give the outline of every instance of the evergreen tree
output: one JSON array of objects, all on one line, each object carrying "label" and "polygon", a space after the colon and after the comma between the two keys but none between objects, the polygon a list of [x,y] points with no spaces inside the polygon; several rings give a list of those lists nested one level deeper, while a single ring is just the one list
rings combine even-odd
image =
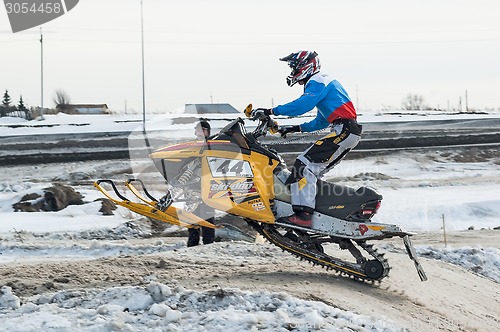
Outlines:
[{"label": "evergreen tree", "polygon": [[11,102],[11,100],[10,96],[7,89],[6,91],[5,89],[5,92],[3,98],[2,105],[5,107],[9,107]]},{"label": "evergreen tree", "polygon": [[21,118],[23,115],[25,119],[30,120],[31,120],[31,117],[29,109],[25,106],[22,96],[21,94],[20,98],[19,103],[17,107],[18,111],[21,115],[20,114]]},{"label": "evergreen tree", "polygon": [[19,103],[17,107],[18,110],[23,112],[28,109],[26,107],[26,105],[25,107],[24,102],[21,94],[20,98]]}]

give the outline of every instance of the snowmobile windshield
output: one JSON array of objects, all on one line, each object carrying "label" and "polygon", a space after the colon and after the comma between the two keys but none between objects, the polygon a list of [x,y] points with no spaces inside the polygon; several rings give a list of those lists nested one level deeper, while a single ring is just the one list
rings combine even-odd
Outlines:
[{"label": "snowmobile windshield", "polygon": [[246,130],[244,126],[244,122],[241,118],[237,118],[229,123],[223,128],[221,129],[219,133],[213,140],[229,140],[244,149],[250,149],[246,137]]}]

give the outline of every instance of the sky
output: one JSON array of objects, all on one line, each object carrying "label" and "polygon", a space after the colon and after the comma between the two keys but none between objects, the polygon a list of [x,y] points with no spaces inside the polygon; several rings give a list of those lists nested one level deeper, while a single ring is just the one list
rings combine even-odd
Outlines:
[{"label": "sky", "polygon": [[[257,0],[249,2],[222,0],[207,1],[195,0],[173,1],[143,0],[145,101],[147,114],[173,112],[188,103],[229,103],[241,110],[250,102],[257,107],[270,107],[293,100],[302,94],[301,86],[288,87],[285,80],[290,68],[278,58],[300,50],[314,50],[319,54],[323,72],[331,74],[342,83],[360,112],[400,108],[408,94],[421,95],[428,106],[448,110],[458,109],[460,100],[462,109],[500,108],[500,22],[497,16],[500,6],[496,0],[467,1],[463,0],[413,1],[377,0],[340,1],[336,0],[287,1],[281,0],[271,1]],[[44,107],[54,107],[55,90],[65,90],[73,103],[106,103],[111,110],[142,112],[141,0],[81,0],[76,7],[63,16],[42,25],[44,70]],[[0,65],[0,91],[8,90],[13,101],[17,103],[21,94],[28,107],[41,104],[41,61],[40,28],[36,27],[22,32],[12,33],[6,11],[0,8],[0,46],[3,50]]]}]

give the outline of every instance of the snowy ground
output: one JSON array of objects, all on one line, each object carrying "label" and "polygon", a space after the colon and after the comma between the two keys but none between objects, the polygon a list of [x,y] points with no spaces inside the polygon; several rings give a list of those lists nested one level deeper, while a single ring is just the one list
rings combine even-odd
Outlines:
[{"label": "snowy ground", "polygon": [[[326,176],[331,180],[354,186],[369,185],[376,188],[385,197],[375,221],[397,224],[406,230],[418,232],[413,240],[429,278],[427,282],[421,283],[398,238],[377,242],[376,247],[385,252],[392,267],[390,276],[379,285],[371,285],[350,280],[297,260],[267,243],[224,242],[187,249],[184,237],[148,237],[150,231],[144,220],[120,207],[112,217],[98,214],[99,203],[71,206],[59,212],[31,213],[14,213],[11,206],[27,193],[40,192],[54,180],[73,184],[89,203],[101,196],[90,184],[91,180],[103,177],[125,179],[127,162],[110,161],[10,167],[3,167],[0,177],[0,300],[1,331],[219,331],[291,331],[500,331],[500,309],[497,304],[500,297],[500,229],[500,195],[500,158],[498,151],[445,149],[424,152],[409,152],[344,161]],[[447,246],[444,245],[443,221],[447,231]],[[470,155],[466,162],[461,157]]]},{"label": "snowy ground", "polygon": [[[135,131],[141,133],[143,129],[141,114],[129,115],[118,114],[112,115],[70,115],[60,113],[53,115],[45,115],[43,121],[28,121],[20,118],[6,117],[0,118],[0,137],[53,134],[67,134],[90,133],[117,132]],[[172,137],[181,137],[192,138],[193,132],[193,121],[200,117],[209,118],[213,130],[219,130],[227,124],[227,120],[239,117],[246,119],[244,113],[222,114],[206,114],[202,115],[192,114],[153,114],[147,116],[145,127],[147,132],[160,131]],[[400,113],[394,112],[389,114],[377,113],[362,114],[358,115],[358,121],[363,124],[378,123],[412,122],[419,121],[456,120],[495,119],[500,118],[500,112],[494,112],[481,114],[465,113],[460,114],[429,111],[423,111],[406,115],[404,111]],[[297,118],[290,118],[282,116],[274,117],[281,125],[298,124],[312,120],[315,116],[314,111]],[[254,128],[255,122],[245,120],[249,128]]]}]

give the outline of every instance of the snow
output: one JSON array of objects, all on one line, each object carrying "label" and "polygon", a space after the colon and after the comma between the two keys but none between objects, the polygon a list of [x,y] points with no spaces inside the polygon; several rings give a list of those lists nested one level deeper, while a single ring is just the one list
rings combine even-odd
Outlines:
[{"label": "snow", "polygon": [[[142,131],[142,114],[80,115],[70,115],[62,113],[44,115],[44,120],[30,121],[19,118],[4,117],[0,119],[0,137],[24,135],[75,133],[100,133],[105,132]],[[242,114],[177,114],[147,115],[145,124],[147,131],[167,131],[176,137],[192,137],[194,124],[188,121],[180,121],[184,119],[194,119],[202,117],[209,118],[213,129],[220,129],[227,123],[226,119],[239,117],[246,118],[242,110]],[[424,111],[411,115],[402,111],[399,115],[398,112],[373,114],[359,114],[359,122],[365,123],[380,122],[399,122],[421,120],[431,121],[436,120],[477,119],[496,119],[500,117],[500,112],[494,112],[481,114],[465,113],[465,114]],[[277,115],[276,120],[281,124],[299,124],[313,119],[315,114],[311,112],[299,118],[290,118]],[[254,125],[252,121],[246,121],[250,128]],[[176,130],[167,130],[173,126]]]},{"label": "snow", "polygon": [[500,250],[496,248],[483,248],[480,246],[457,248],[448,247],[444,248],[436,248],[429,246],[423,246],[418,249],[417,253],[421,256],[445,261],[457,265],[461,266],[467,270],[472,271],[476,273],[492,279],[499,283],[500,283]]},{"label": "snow", "polygon": [[[123,214],[121,217],[118,213],[108,218],[102,218],[102,216],[98,211],[101,205],[100,202],[91,202],[100,196],[96,191],[91,189],[81,190],[81,193],[89,203],[78,206],[75,205],[69,206],[63,210],[57,212],[37,213],[13,213],[12,204],[19,202],[24,195],[31,193],[37,193],[43,197],[43,188],[50,187],[50,183],[37,183],[27,182],[19,183],[13,183],[5,182],[0,184],[0,214],[2,222],[0,224],[0,233],[7,232],[14,230],[20,231],[25,230],[36,232],[63,231],[76,231],[86,229],[108,227],[115,227],[123,223]],[[122,210],[118,212],[126,212]]]},{"label": "snow", "polygon": [[[358,160],[345,160],[325,176],[336,179],[357,178],[351,183],[355,186],[360,185],[374,186],[383,196],[382,206],[374,221],[387,223],[391,221],[396,223],[411,231],[439,231],[442,227],[444,217],[447,229],[452,230],[463,230],[471,227],[478,228],[493,228],[500,225],[500,198],[498,191],[500,172],[497,165],[493,162],[460,163],[441,160],[434,160],[434,155],[427,158],[417,157],[404,153],[397,156],[387,156],[375,158],[368,158],[362,161]],[[379,180],[373,178],[382,173],[390,178]],[[349,185],[350,181],[342,181]]]},{"label": "snow", "polygon": [[[155,275],[144,276],[144,285],[66,290],[43,293],[22,301],[8,285],[0,285],[0,314],[2,318],[1,330],[10,331],[220,331],[309,331],[313,330],[336,331],[404,331],[387,317],[362,315],[317,301],[304,300],[282,292],[272,292],[265,290],[243,291],[239,289],[223,288],[200,291],[185,288],[174,280],[167,283],[157,281]],[[360,160],[345,160],[326,176],[332,179],[343,179],[345,184],[374,186],[384,197],[382,206],[374,221],[396,224],[411,232],[442,231],[443,223],[448,231],[461,231],[469,229],[491,229],[500,226],[500,198],[498,188],[500,181],[500,171],[495,161],[461,163],[441,158],[415,158],[405,154],[397,156],[371,157]],[[59,212],[27,213],[13,211],[12,205],[27,193],[40,192],[50,185],[50,176],[34,182],[25,172],[9,168],[9,176],[3,175],[0,180],[0,264],[12,264],[55,260],[84,259],[90,260],[121,255],[145,255],[153,253],[176,253],[180,256],[193,254],[185,248],[184,239],[168,244],[153,239],[149,244],[137,244],[133,242],[133,231],[124,225],[136,216],[119,207],[114,216],[102,216],[98,211],[100,204],[92,201],[101,196],[95,189],[87,187],[76,188],[89,204],[69,207]],[[0,136],[77,132],[124,131],[136,129],[140,121],[139,116],[60,115],[46,115],[44,121],[28,122],[10,118],[0,118]],[[500,249],[477,246],[463,247],[424,245],[416,248],[419,256],[445,261],[500,283]],[[227,260],[238,259],[249,261],[272,257],[274,252],[261,245],[235,242],[229,245],[217,244],[197,248],[193,255]],[[178,125],[168,132],[173,135],[192,135],[192,123]],[[161,122],[152,120],[147,124],[156,129],[165,129],[172,119],[164,116]],[[59,177],[72,171],[74,166],[61,164]],[[413,117],[384,117],[384,121],[405,121]],[[378,121],[377,116],[366,116],[363,121]],[[89,240],[73,244],[68,240],[77,239]],[[222,115],[215,115],[222,119],[214,127],[223,127]],[[384,174],[388,178],[378,179],[372,174]],[[446,116],[428,115],[425,120],[437,117],[441,119]],[[42,239],[34,244],[28,240],[35,237]],[[26,126],[13,128],[13,124]],[[103,167],[96,162],[94,167]]]},{"label": "snow", "polygon": [[[62,291],[49,295],[43,295],[22,306],[9,287],[3,287],[1,291],[0,305],[5,308],[2,323],[2,328],[9,331],[16,331],[21,325],[23,331],[71,331],[78,330],[101,331],[136,331],[140,330],[157,331],[289,331],[331,330],[388,331],[401,331],[381,319],[375,319],[328,306],[320,302],[300,300],[284,293],[274,293],[266,291],[246,292],[236,289],[223,289],[200,292],[186,289],[180,286],[174,287],[152,281],[145,287],[117,287],[106,289],[92,289],[84,291]],[[31,318],[26,323],[26,314]]]}]

